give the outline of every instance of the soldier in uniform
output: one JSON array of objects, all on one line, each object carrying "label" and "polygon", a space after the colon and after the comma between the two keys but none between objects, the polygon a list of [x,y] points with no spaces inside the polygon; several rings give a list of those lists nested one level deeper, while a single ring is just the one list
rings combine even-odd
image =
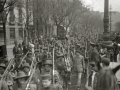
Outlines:
[{"label": "soldier in uniform", "polygon": [[13,90],[25,90],[26,89],[27,81],[29,77],[29,76],[24,73],[23,71],[19,71],[17,74],[17,75],[14,80],[15,80],[15,82],[13,86]]},{"label": "soldier in uniform", "polygon": [[6,68],[5,64],[4,63],[0,63],[0,90],[8,90],[8,85],[7,84],[2,77],[4,72]]},{"label": "soldier in uniform", "polygon": [[45,74],[41,76],[42,78],[42,86],[40,90],[55,90],[55,89],[52,84],[52,76],[49,74]]},{"label": "soldier in uniform", "polygon": [[97,76],[97,71],[98,73],[97,67],[95,63],[96,62],[90,62],[90,67],[89,67],[91,70],[87,79],[86,85],[85,86],[87,90],[96,90]]},{"label": "soldier in uniform", "polygon": [[57,70],[55,70],[54,73],[54,84],[55,90],[63,90],[63,82]]},{"label": "soldier in uniform", "polygon": [[2,80],[1,81],[2,75],[0,73],[0,90],[9,90],[8,87],[8,85],[4,79]]},{"label": "soldier in uniform", "polygon": [[[28,63],[24,63],[22,66],[22,70],[23,70],[25,74],[29,76],[30,74],[30,65]],[[34,86],[35,89],[37,89],[38,81],[36,73],[34,73],[31,80],[30,84]]]},{"label": "soldier in uniform", "polygon": [[44,74],[48,74],[52,75],[52,64],[53,66],[52,61],[53,60],[49,59],[48,60],[47,59],[43,65],[42,71],[41,74],[43,75]]},{"label": "soldier in uniform", "polygon": [[77,74],[78,75],[78,79],[77,83],[78,89],[79,90],[81,85],[81,81],[82,73],[84,73],[85,69],[85,65],[84,58],[80,53],[81,52],[77,50],[76,52],[76,56],[74,58],[74,70]]}]

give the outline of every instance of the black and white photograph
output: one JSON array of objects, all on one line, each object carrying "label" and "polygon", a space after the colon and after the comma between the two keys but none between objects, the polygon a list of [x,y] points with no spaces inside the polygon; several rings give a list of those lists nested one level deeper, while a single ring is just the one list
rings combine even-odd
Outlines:
[{"label": "black and white photograph", "polygon": [[120,90],[120,0],[0,0],[0,90]]}]

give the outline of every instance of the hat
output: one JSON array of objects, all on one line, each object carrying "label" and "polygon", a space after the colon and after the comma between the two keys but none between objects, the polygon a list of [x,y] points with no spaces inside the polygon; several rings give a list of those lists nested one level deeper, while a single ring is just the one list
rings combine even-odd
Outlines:
[{"label": "hat", "polygon": [[63,53],[59,52],[57,55],[57,57],[63,57],[64,56]]},{"label": "hat", "polygon": [[44,64],[45,65],[51,65],[52,67],[52,60],[46,60]]},{"label": "hat", "polygon": [[28,55],[31,55],[32,53],[33,52],[28,52]]},{"label": "hat", "polygon": [[108,66],[110,63],[110,59],[105,57],[103,57],[102,59],[101,57],[101,62]]},{"label": "hat", "polygon": [[30,77],[23,72],[24,71],[19,71],[17,74],[16,78],[14,79],[16,80],[20,78],[26,78],[26,79]]},{"label": "hat", "polygon": [[35,52],[39,52],[39,49],[35,49]]},{"label": "hat", "polygon": [[42,80],[52,79],[52,76],[49,74],[45,74],[41,76],[42,78]]},{"label": "hat", "polygon": [[91,61],[90,64],[92,67],[95,67],[95,62],[93,61]]},{"label": "hat", "polygon": [[43,50],[47,50],[47,47],[43,47]]},{"label": "hat", "polygon": [[30,65],[28,63],[24,63],[22,66],[22,68],[30,68]]},{"label": "hat", "polygon": [[80,50],[76,50],[77,53],[80,53]]},{"label": "hat", "polygon": [[0,63],[0,67],[6,68],[6,65],[4,63]]},{"label": "hat", "polygon": [[96,44],[92,42],[90,42],[90,45],[94,47],[95,45],[96,47]]}]

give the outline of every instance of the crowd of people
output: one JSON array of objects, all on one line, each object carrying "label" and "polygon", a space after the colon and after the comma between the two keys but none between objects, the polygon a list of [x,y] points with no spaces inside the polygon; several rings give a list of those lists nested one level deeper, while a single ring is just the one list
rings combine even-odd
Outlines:
[{"label": "crowd of people", "polygon": [[[81,87],[82,81],[81,81],[83,74],[85,79],[86,77],[86,83],[84,86],[86,90],[119,90],[119,84],[115,75],[116,73],[120,68],[120,56],[119,43],[115,40],[114,39],[112,45],[105,45],[97,43],[93,43],[89,42],[88,45],[91,48],[86,47],[80,44],[74,40],[71,40],[67,38],[63,39],[59,39],[61,40],[55,38],[47,39],[39,38],[41,39],[37,39],[33,42],[31,41],[28,43],[24,42],[21,44],[17,41],[14,42],[15,45],[13,49],[13,53],[14,57],[10,60],[7,59],[7,56],[1,57],[0,64],[0,75],[1,79],[0,84],[0,90],[52,90],[63,90],[67,89],[68,90],[68,88],[71,84],[71,78],[72,74],[76,74],[77,78],[77,82],[76,80],[78,90],[82,90]],[[116,67],[112,68],[109,67],[110,63],[111,62],[115,62],[119,64]]]}]

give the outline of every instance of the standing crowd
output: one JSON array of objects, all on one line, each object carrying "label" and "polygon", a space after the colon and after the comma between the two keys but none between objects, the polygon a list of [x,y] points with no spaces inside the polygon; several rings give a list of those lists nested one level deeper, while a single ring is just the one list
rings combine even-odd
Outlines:
[{"label": "standing crowd", "polygon": [[[118,35],[111,45],[105,45],[97,43],[98,44],[89,42],[87,46],[91,46],[89,48],[84,46],[80,44],[74,40],[70,40],[67,38],[60,40],[54,38],[50,39],[46,39],[40,38],[41,39],[36,39],[34,43],[31,42],[27,43],[23,41],[22,45],[17,41],[14,42],[15,46],[14,45],[13,52],[14,58],[8,60],[6,55],[0,58],[0,79],[1,77],[0,86],[0,90],[52,90],[61,90],[68,89],[71,84],[71,78],[72,74],[76,74],[77,78],[77,82],[76,80],[78,90],[82,90],[82,77],[83,75],[85,79],[86,77],[86,83],[84,86],[86,90],[119,90],[119,84],[116,77],[116,73],[119,71],[120,67],[120,60],[119,39],[119,33]],[[110,68],[110,63],[112,62],[116,62],[117,64],[114,68]]]}]

